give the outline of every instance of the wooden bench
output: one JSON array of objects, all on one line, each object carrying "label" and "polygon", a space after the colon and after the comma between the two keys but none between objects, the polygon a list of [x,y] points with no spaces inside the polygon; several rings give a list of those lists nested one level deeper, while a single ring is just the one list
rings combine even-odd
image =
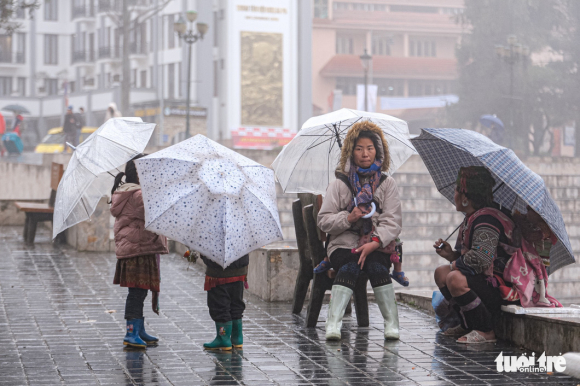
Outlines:
[{"label": "wooden bench", "polygon": [[[326,255],[325,249],[318,236],[318,229],[313,215],[314,209],[313,205],[302,206],[300,200],[295,200],[293,204],[293,213],[300,259],[300,268],[295,289],[293,309],[293,313],[300,313],[305,300],[305,296],[312,279],[311,294],[307,310],[306,327],[316,327],[326,291],[332,289],[333,280],[325,274],[313,274],[313,267],[317,266]],[[368,279],[365,273],[361,272],[357,281],[354,294],[354,300],[358,327],[368,327],[369,323],[367,294],[366,289]],[[345,314],[351,313],[350,301]]]},{"label": "wooden bench", "polygon": [[30,244],[34,243],[35,236],[38,222],[53,221],[54,207],[58,186],[64,172],[64,168],[62,164],[55,163],[53,162],[51,166],[51,191],[48,203],[15,202],[16,207],[26,215],[23,235],[25,243]]}]

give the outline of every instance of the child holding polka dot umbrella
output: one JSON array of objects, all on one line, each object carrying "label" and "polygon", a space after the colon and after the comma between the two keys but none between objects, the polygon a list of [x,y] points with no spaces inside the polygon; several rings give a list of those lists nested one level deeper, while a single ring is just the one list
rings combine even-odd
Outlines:
[{"label": "child holding polka dot umbrella", "polygon": [[[201,253],[208,264],[206,287],[208,291],[208,303],[212,308],[210,314],[216,323],[217,338],[214,342],[204,345],[209,349],[231,349],[232,324],[235,328],[232,339],[241,343],[241,314],[226,316],[220,309],[230,309],[232,298],[241,299],[242,283],[235,285],[237,289],[228,295],[224,292],[222,301],[210,301],[214,292],[223,290],[223,285],[231,284],[232,280],[245,281],[247,266],[246,260],[249,252],[275,241],[282,240],[282,232],[277,207],[274,174],[272,170],[201,135],[197,135],[189,139],[140,159],[136,163],[140,178],[145,209],[145,225],[147,230],[163,235],[180,242]],[[228,275],[229,271],[235,271],[235,276]],[[231,316],[239,318],[232,322]]]}]

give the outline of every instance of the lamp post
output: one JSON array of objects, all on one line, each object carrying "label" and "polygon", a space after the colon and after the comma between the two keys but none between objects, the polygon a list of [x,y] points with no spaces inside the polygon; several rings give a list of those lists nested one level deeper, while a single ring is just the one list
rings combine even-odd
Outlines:
[{"label": "lamp post", "polygon": [[360,56],[360,58],[364,71],[364,110],[368,112],[368,71],[369,71],[372,59],[372,56],[368,54],[366,47],[364,50],[364,54]]},{"label": "lamp post", "polygon": [[514,65],[519,62],[526,63],[527,60],[530,54],[530,50],[528,46],[523,45],[519,43],[516,35],[509,35],[507,38],[507,46],[501,45],[499,44],[495,46],[495,51],[498,58],[502,60],[510,66],[510,74],[509,97],[510,101],[509,105],[510,109],[510,126],[513,134],[514,127],[513,116],[514,82]]},{"label": "lamp post", "polygon": [[188,29],[188,23],[192,27],[197,18],[197,12],[193,11],[189,11],[186,13],[187,21],[181,16],[174,24],[174,31],[178,34],[179,38],[184,40],[189,46],[188,55],[187,80],[186,112],[186,130],[185,135],[186,139],[190,137],[190,100],[191,78],[192,47],[194,43],[203,38],[209,27],[206,23],[197,22],[196,26],[197,31],[194,35],[193,28]]}]

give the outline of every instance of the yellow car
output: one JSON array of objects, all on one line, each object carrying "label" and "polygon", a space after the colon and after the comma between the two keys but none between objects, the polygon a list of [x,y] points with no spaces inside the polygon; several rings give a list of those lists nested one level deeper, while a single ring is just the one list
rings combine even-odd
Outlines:
[{"label": "yellow car", "polygon": [[[58,127],[49,130],[47,134],[40,144],[39,143],[35,149],[35,153],[62,153],[64,150],[64,143],[65,135],[62,127]],[[83,127],[80,134],[79,143],[83,142],[92,133],[98,129],[95,127]]]}]

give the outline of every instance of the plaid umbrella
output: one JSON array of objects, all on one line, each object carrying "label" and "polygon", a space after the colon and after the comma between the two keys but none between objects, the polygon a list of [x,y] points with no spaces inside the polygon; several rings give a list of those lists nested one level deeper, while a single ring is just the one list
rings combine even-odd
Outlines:
[{"label": "plaid umbrella", "polygon": [[460,167],[467,166],[484,166],[491,172],[496,182],[494,189],[494,201],[499,204],[511,210],[516,210],[526,214],[528,205],[541,216],[558,238],[558,242],[551,248],[549,273],[553,273],[558,269],[575,262],[574,256],[561,212],[546,187],[542,178],[525,166],[512,150],[500,146],[481,134],[473,131],[460,129],[423,129],[420,136],[411,140],[424,162],[438,189],[450,202],[454,202],[453,198],[457,175]]}]

